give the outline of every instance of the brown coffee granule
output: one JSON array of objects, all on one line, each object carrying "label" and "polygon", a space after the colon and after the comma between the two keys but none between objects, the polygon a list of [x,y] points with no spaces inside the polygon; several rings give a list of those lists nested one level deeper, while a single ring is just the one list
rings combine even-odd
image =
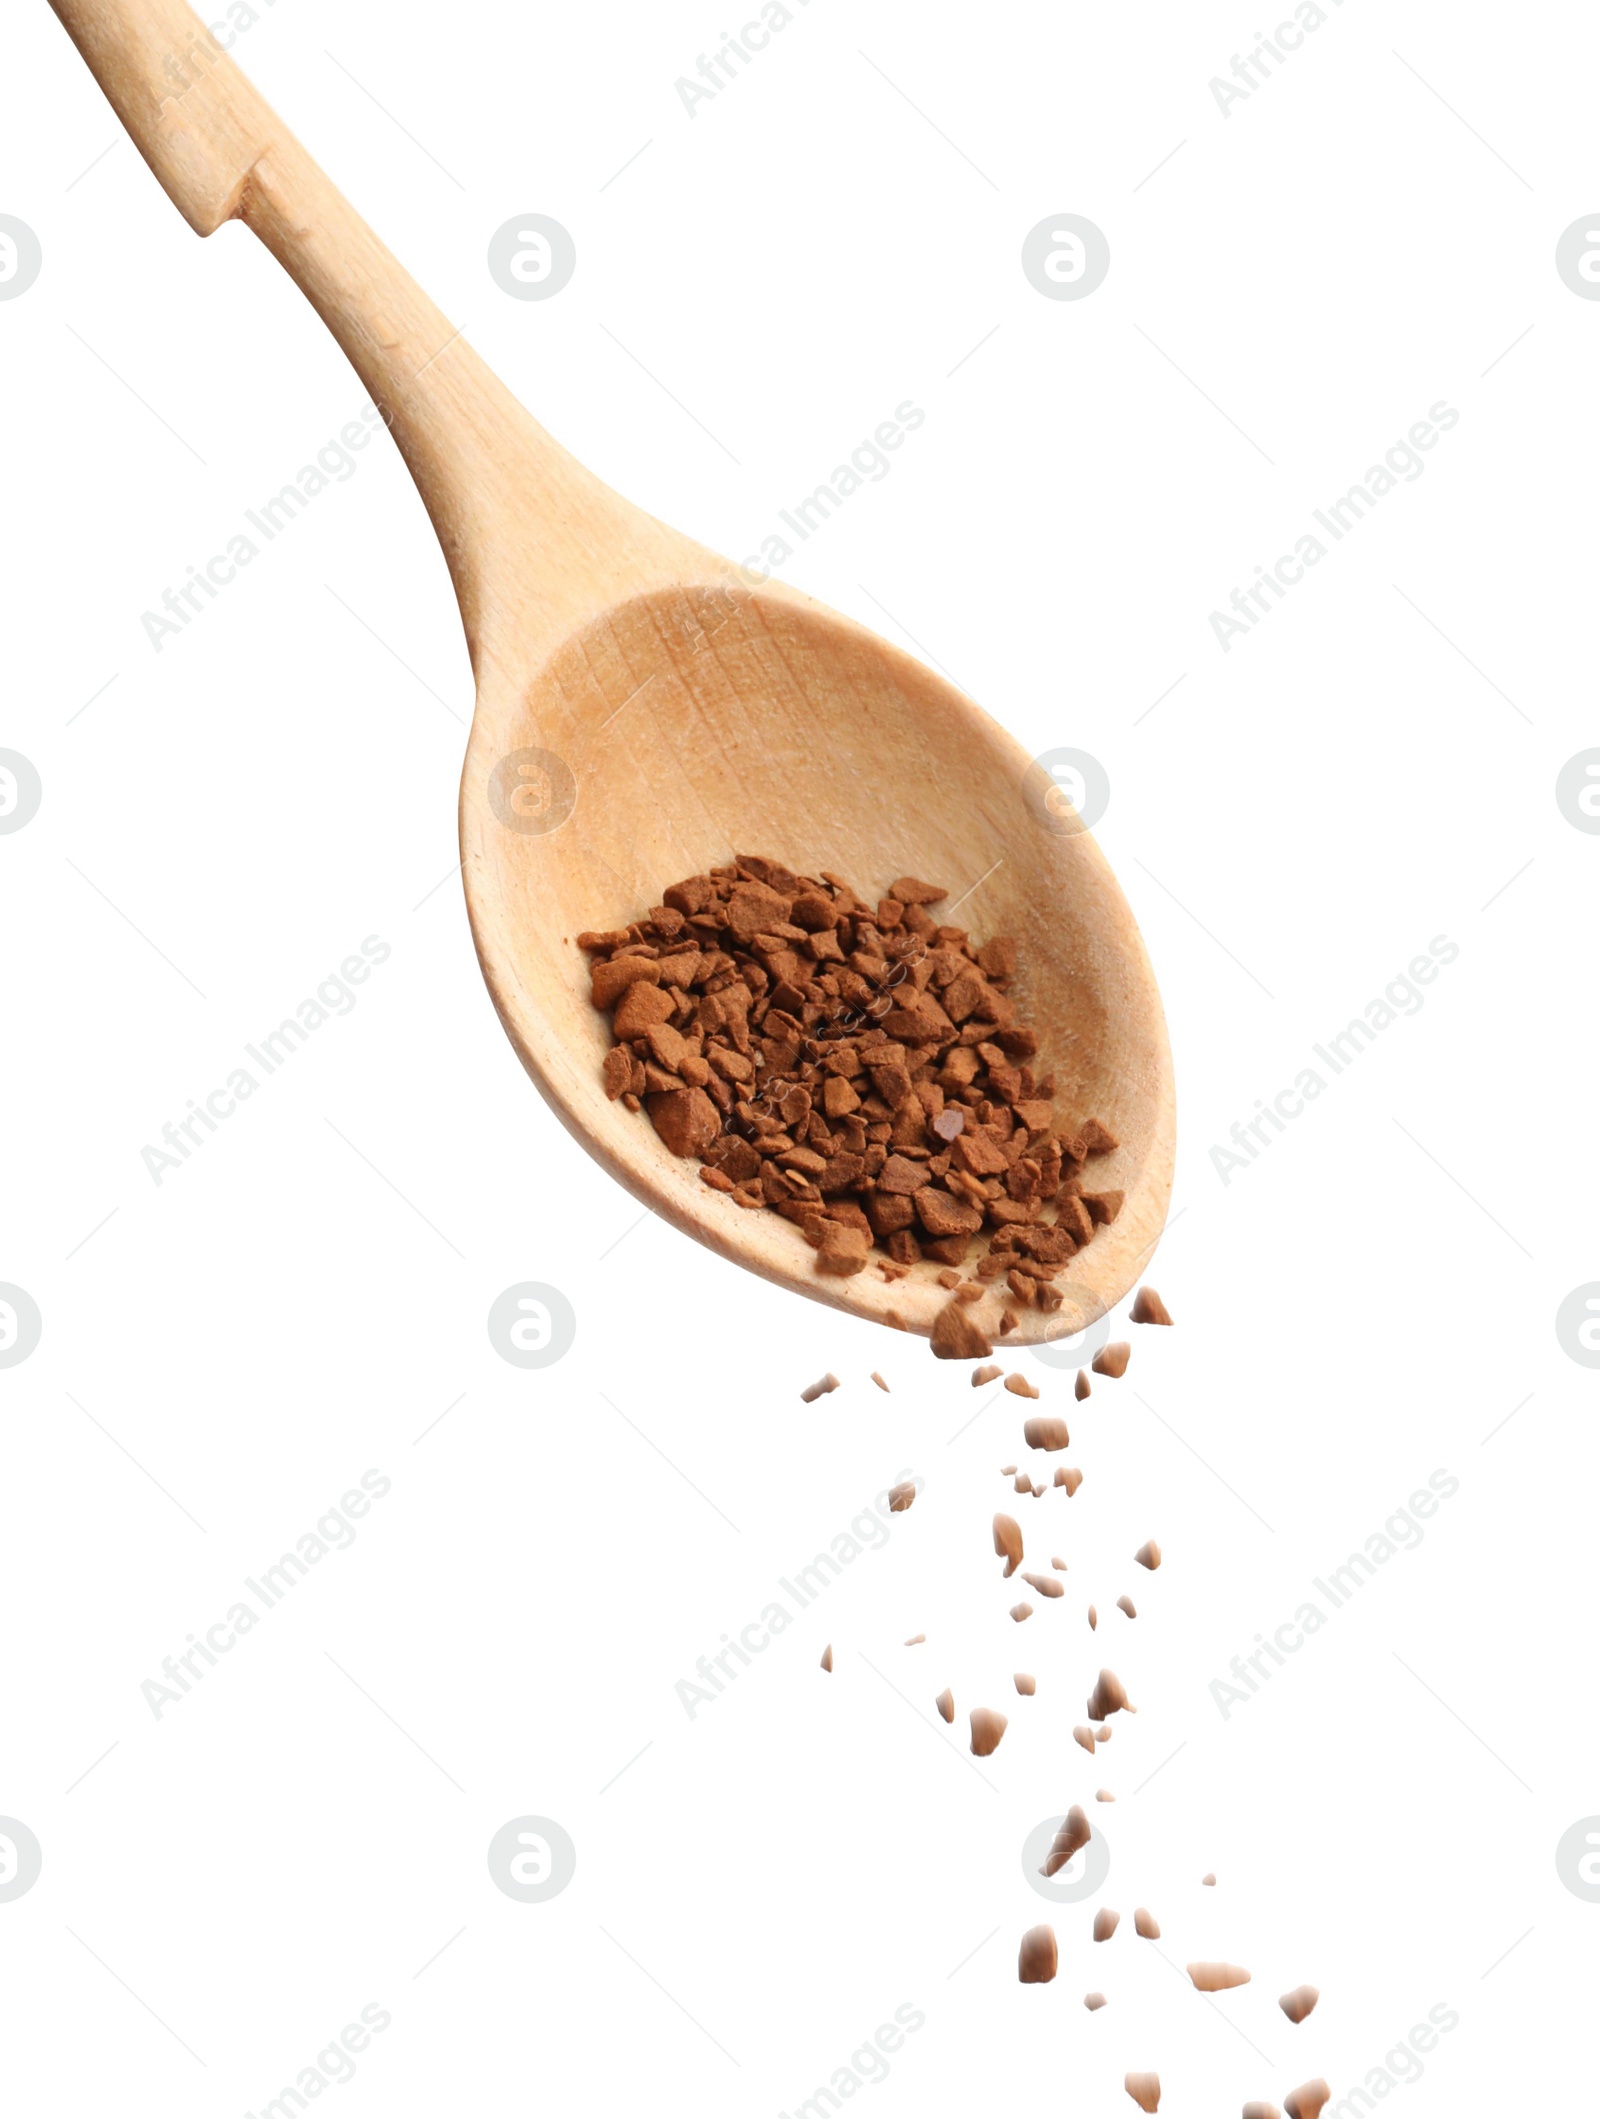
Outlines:
[{"label": "brown coffee granule", "polygon": [[1281,2119],[1279,2108],[1268,2101],[1260,2100],[1251,2100],[1243,2106],[1243,2119]]},{"label": "brown coffee granule", "polygon": [[970,1711],[971,1751],[974,1756],[987,1757],[998,1748],[1008,1725],[1007,1717],[987,1708],[978,1708]]},{"label": "brown coffee granule", "polygon": [[1096,1801],[1102,1803],[1113,1803],[1116,1799],[1113,1793],[1103,1788],[1096,1792]]},{"label": "brown coffee granule", "polygon": [[1143,1939],[1159,1940],[1161,1932],[1159,1925],[1147,1909],[1140,1907],[1135,1910],[1134,1921],[1136,1934]]},{"label": "brown coffee granule", "polygon": [[1136,1607],[1128,1596],[1126,1594],[1119,1596],[1117,1601],[1118,1607],[1131,1621],[1137,1617]]},{"label": "brown coffee granule", "polygon": [[1009,1579],[1016,1571],[1024,1556],[1022,1533],[1015,1519],[1005,1514],[995,1514],[992,1528],[995,1553],[1007,1561],[1002,1579]]},{"label": "brown coffee granule", "polygon": [[1058,1468],[1054,1476],[1054,1484],[1065,1488],[1069,1500],[1081,1486],[1083,1475],[1079,1469],[1065,1468]]},{"label": "brown coffee granule", "polygon": [[930,1337],[930,1343],[935,1356],[942,1359],[963,1360],[985,1356],[993,1352],[992,1344],[962,1303],[953,1300],[944,1306],[936,1316]]},{"label": "brown coffee granule", "polygon": [[1170,1326],[1173,1321],[1158,1293],[1152,1288],[1144,1286],[1139,1289],[1130,1312],[1131,1323]]},{"label": "brown coffee granule", "polygon": [[1094,1942],[1099,1943],[1109,1941],[1114,1935],[1120,1923],[1120,1913],[1106,1907],[1096,1911],[1092,1932]]},{"label": "brown coffee granule", "polygon": [[1095,2012],[1105,2007],[1107,2003],[1105,1994],[1095,1991],[1084,1995],[1084,2007],[1091,2012]]},{"label": "brown coffee granule", "polygon": [[985,1364],[979,1366],[974,1372],[970,1380],[973,1387],[983,1386],[997,1378],[1003,1373],[999,1364]]},{"label": "brown coffee granule", "polygon": [[947,1687],[936,1699],[935,1704],[938,1712],[947,1724],[952,1724],[954,1719],[954,1702],[952,1693]]},{"label": "brown coffee granule", "polygon": [[1024,1983],[1048,1983],[1056,1977],[1058,1966],[1058,1947],[1054,1929],[1045,1923],[1026,1932],[1022,1939],[1019,1952],[1019,1982]]},{"label": "brown coffee granule", "polygon": [[1191,1963],[1186,1967],[1193,1986],[1200,1992],[1209,1993],[1230,1990],[1251,1982],[1251,1974],[1243,1968],[1224,1963]]},{"label": "brown coffee granule", "polygon": [[1112,1342],[1098,1352],[1093,1358],[1092,1365],[1094,1372],[1116,1379],[1121,1378],[1126,1371],[1131,1354],[1131,1342]]},{"label": "brown coffee granule", "polygon": [[839,1378],[830,1372],[803,1390],[800,1395],[803,1403],[811,1403],[839,1388]]},{"label": "brown coffee granule", "polygon": [[1022,1578],[1029,1586],[1048,1599],[1061,1598],[1064,1594],[1064,1586],[1051,1575],[1029,1572],[1024,1572]]},{"label": "brown coffee granule", "polygon": [[1315,1986],[1303,1985],[1280,1997],[1279,2006],[1290,2022],[1297,2025],[1310,2016],[1320,1999],[1320,1992]]},{"label": "brown coffee granule", "polygon": [[834,1667],[832,1647],[830,1643],[824,1650],[820,1662],[820,1666],[825,1672],[832,1673]]},{"label": "brown coffee granule", "polygon": [[1038,1873],[1050,1880],[1070,1862],[1075,1854],[1090,1843],[1093,1832],[1082,1806],[1074,1805],[1069,1811],[1057,1831],[1046,1862]]},{"label": "brown coffee granule", "polygon": [[1284,2109],[1289,2119],[1318,2119],[1332,2095],[1331,2088],[1324,2079],[1318,2078],[1297,2088],[1286,2097]]},{"label": "brown coffee granule", "polygon": [[1095,1748],[1095,1741],[1093,1731],[1086,1725],[1076,1725],[1073,1730],[1073,1737],[1080,1747],[1092,1755]]},{"label": "brown coffee granule", "polygon": [[1092,1602],[1088,1607],[1087,1616],[1091,1630],[1097,1630],[1098,1622],[1097,1606]]},{"label": "brown coffee granule", "polygon": [[916,1497],[917,1488],[914,1481],[907,1481],[898,1484],[888,1489],[887,1498],[891,1514],[909,1511]]},{"label": "brown coffee granule", "polygon": [[[766,1208],[796,1222],[817,1253],[817,1271],[844,1277],[860,1272],[875,1245],[887,1267],[962,1266],[975,1237],[1016,1276],[1013,1297],[1051,1308],[1049,1283],[1114,1210],[1085,1204],[1083,1168],[1119,1144],[1098,1118],[1061,1118],[1053,1075],[1035,1075],[1040,1042],[1009,996],[1018,954],[1008,937],[977,945],[961,926],[939,924],[926,908],[944,900],[943,888],[903,876],[874,909],[837,876],[806,877],[766,857],[741,856],[667,888],[662,903],[622,930],[582,934],[594,1007],[612,1013],[612,1044],[601,1069],[608,1097],[640,1102],[668,1150],[699,1161],[708,1185],[736,1207]],[[948,1359],[990,1350],[971,1319],[960,1332],[945,1313],[933,1350]]]},{"label": "brown coffee granule", "polygon": [[1066,1422],[1058,1416],[1035,1416],[1024,1422],[1024,1440],[1028,1447],[1046,1452],[1055,1452],[1070,1446],[1070,1436]]},{"label": "brown coffee granule", "polygon": [[1004,1388],[1012,1394],[1035,1400],[1039,1399],[1040,1393],[1037,1387],[1019,1373],[1012,1373],[1006,1377]]},{"label": "brown coffee granule", "polygon": [[1145,2114],[1155,2114],[1159,2108],[1161,2093],[1159,2075],[1153,2072],[1129,2073],[1125,2076],[1125,2089],[1130,2097]]},{"label": "brown coffee granule", "polygon": [[1028,1696],[1034,1696],[1036,1692],[1036,1680],[1031,1674],[1021,1673],[1014,1673],[1014,1680],[1015,1687],[1019,1695]]},{"label": "brown coffee granule", "polygon": [[886,1393],[890,1392],[890,1387],[882,1375],[875,1370],[870,1373],[870,1378],[880,1389]]},{"label": "brown coffee granule", "polygon": [[1087,1713],[1092,1721],[1103,1722],[1116,1712],[1128,1710],[1130,1705],[1126,1691],[1114,1672],[1104,1668],[1100,1671],[1095,1688],[1087,1704]]},{"label": "brown coffee granule", "polygon": [[1020,1624],[1032,1615],[1033,1607],[1024,1601],[1013,1605],[1010,1609],[1009,1615],[1013,1621]]},{"label": "brown coffee granule", "polygon": [[1095,1729],[1095,1736],[1097,1744],[1103,1744],[1110,1741],[1113,1732],[1109,1725],[1101,1725]]},{"label": "brown coffee granule", "polygon": [[1052,1568],[1059,1572],[1064,1573],[1068,1572],[1068,1567],[1066,1562],[1058,1556],[1052,1556],[1051,1563]]},{"label": "brown coffee granule", "polygon": [[1134,1555],[1135,1562],[1151,1572],[1157,1571],[1162,1563],[1162,1555],[1160,1545],[1153,1540],[1148,1540]]},{"label": "brown coffee granule", "polygon": [[1202,1885],[1206,1887],[1215,1887],[1217,1882],[1216,1874],[1213,1872],[1208,1872],[1202,1879]]},{"label": "brown coffee granule", "polygon": [[1092,1388],[1088,1371],[1081,1368],[1077,1373],[1074,1388],[1075,1398],[1080,1402],[1087,1399],[1091,1394]]},{"label": "brown coffee granule", "polygon": [[926,1640],[926,1634],[918,1634],[907,1639],[904,1644],[906,1647],[925,1644]]}]

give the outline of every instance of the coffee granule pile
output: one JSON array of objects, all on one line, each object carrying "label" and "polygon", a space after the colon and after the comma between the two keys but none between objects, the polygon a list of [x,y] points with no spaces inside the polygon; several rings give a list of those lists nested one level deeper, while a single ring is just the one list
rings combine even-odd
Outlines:
[{"label": "coffee granule pile", "polygon": [[[1039,1038],[1020,1020],[1008,990],[1017,970],[1016,943],[1003,937],[976,944],[963,927],[938,924],[931,912],[947,891],[906,875],[873,905],[835,874],[803,876],[768,858],[743,856],[665,889],[662,903],[623,930],[582,933],[595,1007],[612,1014],[613,1043],[602,1064],[607,1096],[645,1113],[672,1154],[699,1160],[701,1179],[739,1209],[775,1211],[800,1226],[822,1274],[850,1277],[875,1262],[891,1280],[925,1259],[950,1270],[964,1265],[975,1237],[988,1236],[972,1292],[1004,1276],[1008,1304],[1059,1309],[1059,1269],[1122,1209],[1121,1191],[1085,1189],[1085,1164],[1118,1146],[1110,1129],[1091,1116],[1057,1117],[1055,1076],[1034,1074]],[[983,1337],[974,1324],[934,1350],[963,1358]]]}]

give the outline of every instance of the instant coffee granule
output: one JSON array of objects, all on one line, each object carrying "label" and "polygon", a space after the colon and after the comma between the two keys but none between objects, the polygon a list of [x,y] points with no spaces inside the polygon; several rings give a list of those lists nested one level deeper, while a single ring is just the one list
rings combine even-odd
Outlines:
[{"label": "instant coffee granule", "polygon": [[1285,2099],[1284,2109],[1289,2119],[1318,2119],[1332,2096],[1331,2088],[1323,2078],[1317,2078],[1290,2092]]},{"label": "instant coffee granule", "polygon": [[1188,1976],[1196,1990],[1205,1993],[1225,1991],[1250,1983],[1252,1974],[1246,1969],[1226,1963],[1197,1963],[1187,1965]]},{"label": "instant coffee granule", "polygon": [[1048,1925],[1040,1925],[1024,1933],[1019,1950],[1019,1981],[1024,1984],[1047,1983],[1055,1979],[1058,1967],[1058,1947],[1054,1930]]},{"label": "instant coffee granule", "polygon": [[[945,889],[905,875],[873,904],[838,875],[805,876],[767,857],[736,856],[734,862],[670,885],[659,904],[625,928],[577,936],[590,958],[590,998],[613,1019],[602,1071],[606,1095],[647,1116],[672,1154],[698,1160],[702,1181],[737,1209],[775,1211],[801,1228],[822,1275],[853,1276],[872,1262],[891,1280],[926,1260],[948,1270],[964,1266],[975,1238],[987,1241],[974,1293],[1004,1276],[1012,1330],[1023,1305],[1054,1312],[1063,1300],[1053,1283],[1064,1265],[1121,1211],[1122,1193],[1084,1189],[1085,1164],[1119,1144],[1104,1123],[1085,1113],[1057,1114],[1055,1076],[1034,1073],[1040,1042],[1010,996],[1018,949],[1006,936],[976,943],[965,928],[934,919]],[[944,1358],[980,1357],[991,1351],[984,1331],[955,1299],[940,1318],[933,1349]]]}]

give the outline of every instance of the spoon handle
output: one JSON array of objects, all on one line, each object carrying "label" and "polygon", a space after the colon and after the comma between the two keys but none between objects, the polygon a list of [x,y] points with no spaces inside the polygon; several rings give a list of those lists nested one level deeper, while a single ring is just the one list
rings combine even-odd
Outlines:
[{"label": "spoon handle", "polygon": [[189,223],[204,236],[236,217],[252,229],[296,281],[340,344],[389,424],[434,523],[450,567],[475,663],[492,599],[488,587],[509,522],[544,513],[546,521],[570,516],[580,487],[591,509],[617,505],[528,415],[397,262],[183,0],[49,0],[150,168]]}]

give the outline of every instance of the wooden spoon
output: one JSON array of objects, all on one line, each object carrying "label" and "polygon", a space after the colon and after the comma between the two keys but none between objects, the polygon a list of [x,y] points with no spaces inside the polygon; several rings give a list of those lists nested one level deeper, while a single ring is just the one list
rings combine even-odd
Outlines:
[{"label": "wooden spoon", "polygon": [[458,598],[478,691],[461,788],[460,825],[467,904],[482,970],[505,1027],[531,1076],[573,1134],[636,1198],[715,1251],[792,1289],[868,1318],[925,1333],[948,1299],[927,1265],[892,1283],[871,1268],[849,1279],[821,1278],[799,1229],[776,1215],[738,1209],[663,1148],[647,1119],[605,1099],[600,1076],[609,1025],[591,1005],[579,931],[626,925],[676,879],[751,852],[808,872],[832,869],[870,895],[907,871],[938,881],[977,935],[1012,934],[1022,955],[1016,997],[1056,1072],[1063,1115],[1103,1118],[1122,1142],[1094,1175],[1127,1195],[1122,1214],[1071,1262],[1061,1312],[1026,1312],[1013,1340],[1046,1340],[1094,1319],[1130,1288],[1159,1237],[1169,1197],[1174,1136],[1171,1064],[1157,987],[1133,918],[1096,844],[1018,744],[955,688],[892,646],[779,582],[759,582],[621,499],[569,457],[508,393],[338,192],[182,0],[50,0],[153,172],[199,234],[239,218],[270,248],[329,326],[389,424],[440,537]]}]

